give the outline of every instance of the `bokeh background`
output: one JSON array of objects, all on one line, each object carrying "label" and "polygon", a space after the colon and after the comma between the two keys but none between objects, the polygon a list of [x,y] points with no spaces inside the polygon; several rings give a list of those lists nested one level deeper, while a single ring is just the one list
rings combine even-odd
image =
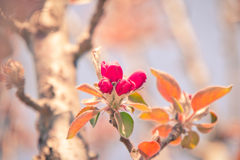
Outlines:
[{"label": "bokeh background", "polygon": [[[240,88],[240,67],[239,63],[240,47],[240,0],[234,0],[130,0],[108,0],[105,6],[105,14],[96,29],[93,40],[94,47],[102,46],[101,53],[101,60],[108,61],[118,60],[123,69],[124,75],[128,76],[137,69],[143,69],[147,75],[147,80],[141,93],[146,101],[153,107],[165,107],[169,105],[157,91],[155,78],[150,72],[150,67],[167,72],[177,80],[183,90],[190,94],[194,94],[200,89],[212,85],[228,86],[233,83],[233,89],[228,95],[212,104],[210,108],[219,114],[219,121],[214,130],[208,135],[200,134],[200,144],[193,150],[182,149],[181,146],[169,146],[162,151],[160,156],[154,159],[176,160],[210,160],[214,159],[223,160],[229,159],[240,160],[240,110],[239,106]],[[6,90],[4,84],[0,84],[0,160],[28,160],[38,153],[38,133],[35,126],[37,115],[33,110],[25,106],[15,95],[16,90]],[[118,131],[109,124],[109,118],[107,113],[101,115],[94,130],[90,124],[86,125],[88,140],[91,150],[99,154],[99,160],[114,160],[131,159],[124,145],[119,142]],[[2,36],[6,34],[0,28],[1,36],[0,46],[1,64],[5,63],[10,57],[21,62],[25,69],[26,86],[25,92],[37,100],[37,86],[35,68],[32,54],[22,37],[15,33],[8,34],[7,39]],[[91,17],[95,10],[97,0],[79,4],[66,6],[65,22],[68,26],[71,43],[76,43],[80,35],[86,32]],[[84,83],[92,84],[98,81],[91,59],[90,51],[80,58],[77,64],[77,85]],[[151,129],[157,124],[138,119],[139,110],[132,115],[135,123],[133,133],[130,138],[136,147],[141,141],[151,139]],[[87,94],[79,92],[79,99],[90,98]],[[209,120],[208,115],[205,120]]]}]

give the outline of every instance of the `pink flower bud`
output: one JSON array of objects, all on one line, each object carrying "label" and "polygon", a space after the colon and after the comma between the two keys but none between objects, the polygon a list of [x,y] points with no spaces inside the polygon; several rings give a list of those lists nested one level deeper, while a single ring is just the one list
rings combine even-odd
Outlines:
[{"label": "pink flower bud", "polygon": [[101,92],[103,93],[107,93],[111,94],[113,87],[111,83],[107,78],[104,78],[100,80],[98,84],[99,87]]},{"label": "pink flower bud", "polygon": [[137,89],[142,86],[145,81],[146,81],[147,77],[144,71],[140,70],[136,71],[135,71],[128,79],[134,82],[136,86],[135,90],[136,89]]},{"label": "pink flower bud", "polygon": [[106,64],[105,61],[102,61],[101,66],[101,72],[102,76],[107,78],[112,82],[117,82],[120,78],[121,80],[123,76],[123,72],[121,67],[117,61],[109,62]]},{"label": "pink flower bud", "polygon": [[116,91],[119,97],[120,96],[123,94],[129,93],[131,90],[135,90],[135,84],[129,80],[123,79],[121,80],[120,80],[116,86]]}]

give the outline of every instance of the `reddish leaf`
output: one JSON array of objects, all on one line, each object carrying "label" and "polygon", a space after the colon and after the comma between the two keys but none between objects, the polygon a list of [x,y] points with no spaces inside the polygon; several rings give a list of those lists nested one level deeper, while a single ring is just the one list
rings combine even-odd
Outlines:
[{"label": "reddish leaf", "polygon": [[202,133],[207,133],[211,132],[213,128],[216,124],[218,122],[218,118],[216,114],[217,113],[215,113],[212,111],[210,111],[211,117],[211,123],[209,124],[201,124],[197,125],[197,129]]},{"label": "reddish leaf", "polygon": [[79,111],[79,112],[76,116],[76,118],[81,114],[86,111],[91,110],[98,110],[96,107],[88,106],[86,107],[85,107]]},{"label": "reddish leaf", "polygon": [[172,76],[167,73],[157,70],[151,68],[151,71],[153,75],[157,78],[157,86],[158,90],[163,97],[169,102],[173,103],[173,100],[170,98],[173,97],[178,100],[180,98],[181,94],[181,89],[178,83]]},{"label": "reddish leaf", "polygon": [[98,97],[102,98],[102,94],[96,89],[90,85],[85,83],[80,85],[77,87],[78,90],[88,93],[97,97]]},{"label": "reddish leaf", "polygon": [[69,139],[73,138],[80,129],[90,120],[101,111],[99,110],[90,110],[86,111],[79,115],[72,123],[70,127],[68,132],[67,139]]},{"label": "reddish leaf", "polygon": [[172,145],[176,145],[175,146],[180,144],[181,142],[181,137],[180,135],[177,139],[169,143]]},{"label": "reddish leaf", "polygon": [[147,142],[146,141],[141,143],[138,146],[138,150],[141,155],[146,159],[148,160],[150,158],[156,154],[157,154],[160,149],[160,145],[156,142],[155,141]]},{"label": "reddish leaf", "polygon": [[206,107],[213,102],[218,99],[222,97],[231,91],[232,87],[232,85],[228,87],[214,86],[208,87],[196,93],[193,98],[191,102],[192,107],[194,111],[195,112],[205,107]]},{"label": "reddish leaf", "polygon": [[103,100],[99,99],[98,99],[95,97],[88,99],[83,99],[81,102],[85,105],[89,106],[90,105],[95,105],[101,102]]},{"label": "reddish leaf", "polygon": [[131,106],[134,107],[134,108],[144,112],[151,112],[151,108],[150,108],[147,106],[141,103],[135,103],[128,101],[130,102],[126,102]]},{"label": "reddish leaf", "polygon": [[160,108],[154,108],[153,107],[152,112],[145,112],[143,113],[138,117],[144,120],[151,120],[161,123],[167,123],[169,120],[169,116],[165,110]]},{"label": "reddish leaf", "polygon": [[171,131],[172,130],[172,126],[168,125],[161,125],[157,127],[152,131],[152,134],[154,134],[157,130],[159,134],[159,136],[164,137],[164,138],[168,136],[168,135]]}]

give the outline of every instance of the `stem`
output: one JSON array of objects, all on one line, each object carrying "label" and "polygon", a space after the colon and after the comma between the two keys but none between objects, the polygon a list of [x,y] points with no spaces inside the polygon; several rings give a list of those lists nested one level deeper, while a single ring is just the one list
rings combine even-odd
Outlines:
[{"label": "stem", "polygon": [[169,133],[168,137],[161,141],[161,147],[160,151],[164,149],[169,143],[177,139],[183,132],[184,131],[182,127],[181,123],[177,123],[172,129],[173,130]]}]

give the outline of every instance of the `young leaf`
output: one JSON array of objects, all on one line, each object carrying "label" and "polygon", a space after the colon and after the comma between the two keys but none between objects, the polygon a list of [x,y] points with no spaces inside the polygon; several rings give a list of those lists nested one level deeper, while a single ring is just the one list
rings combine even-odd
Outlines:
[{"label": "young leaf", "polygon": [[152,112],[145,112],[143,113],[138,117],[144,120],[151,120],[161,123],[167,123],[169,120],[169,116],[165,110],[160,108],[154,108],[153,107]]},{"label": "young leaf", "polygon": [[204,107],[206,108],[203,108],[193,113],[192,112],[191,118],[190,116],[191,121],[197,121],[201,119],[206,116],[209,112],[209,107]]},{"label": "young leaf", "polygon": [[171,98],[172,97],[173,97],[178,100],[180,98],[181,94],[181,89],[178,83],[172,76],[167,73],[151,68],[151,71],[153,75],[157,78],[157,86],[158,90],[160,93],[167,101],[172,103],[173,102]]},{"label": "young leaf", "polygon": [[76,118],[72,123],[70,126],[67,137],[67,139],[69,139],[73,138],[80,129],[91,119],[101,111],[99,110],[89,110],[87,111],[86,111],[81,114],[77,117]]},{"label": "young leaf", "polygon": [[157,127],[152,131],[152,134],[154,134],[157,130],[159,134],[159,136],[166,138],[171,131],[172,130],[172,126],[168,125],[161,125]]},{"label": "young leaf", "polygon": [[181,142],[181,137],[180,135],[177,139],[171,142],[170,143],[170,144],[175,146],[180,144]]},{"label": "young leaf", "polygon": [[192,131],[190,131],[188,136],[187,134],[182,141],[181,143],[182,147],[182,148],[193,149],[198,145],[199,141],[199,136],[196,132]]},{"label": "young leaf", "polygon": [[84,99],[81,101],[83,104],[88,106],[89,105],[95,105],[101,102],[102,100],[98,98],[94,97],[89,99]]},{"label": "young leaf", "polygon": [[77,87],[78,90],[88,93],[97,97],[98,97],[102,98],[102,94],[96,89],[90,85],[85,83],[80,85]]},{"label": "young leaf", "polygon": [[91,119],[90,122],[93,128],[94,128],[98,120],[100,113],[100,111],[96,116]]},{"label": "young leaf", "polygon": [[81,114],[85,112],[85,111],[92,110],[98,110],[96,107],[88,106],[86,107],[85,107],[79,111],[79,112],[76,116],[76,118]]},{"label": "young leaf", "polygon": [[127,138],[131,135],[133,130],[134,122],[132,118],[128,113],[124,112],[118,112],[120,113],[116,113],[114,114],[116,122],[117,122],[118,128],[119,133],[125,138]]},{"label": "young leaf", "polygon": [[141,103],[147,106],[149,106],[147,104],[139,93],[136,92],[131,94],[128,96],[128,101],[130,101],[136,103]]},{"label": "young leaf", "polygon": [[141,103],[139,103],[127,102],[130,106],[134,107],[134,108],[144,112],[151,112],[151,108],[150,108],[147,106]]},{"label": "young leaf", "polygon": [[127,107],[125,108],[133,114],[135,110],[135,108],[131,106],[125,106]]},{"label": "young leaf", "polygon": [[215,113],[212,111],[210,111],[211,117],[211,124],[201,124],[197,125],[197,129],[202,133],[206,133],[204,134],[211,132],[213,128],[216,124],[218,120],[218,118],[216,114],[217,113]]},{"label": "young leaf", "polygon": [[160,145],[156,142],[154,141],[148,142],[147,141],[140,143],[138,146],[138,150],[141,155],[147,160],[149,159],[156,154],[157,154],[160,149]]},{"label": "young leaf", "polygon": [[173,103],[172,102],[173,107],[177,112],[182,113],[184,112],[183,108],[179,102],[178,103],[178,99],[177,101],[174,97],[172,97]]},{"label": "young leaf", "polygon": [[213,102],[222,97],[231,91],[232,87],[232,85],[228,87],[214,86],[208,87],[196,93],[192,99],[191,104],[194,111],[195,112],[205,107],[206,107]]}]

